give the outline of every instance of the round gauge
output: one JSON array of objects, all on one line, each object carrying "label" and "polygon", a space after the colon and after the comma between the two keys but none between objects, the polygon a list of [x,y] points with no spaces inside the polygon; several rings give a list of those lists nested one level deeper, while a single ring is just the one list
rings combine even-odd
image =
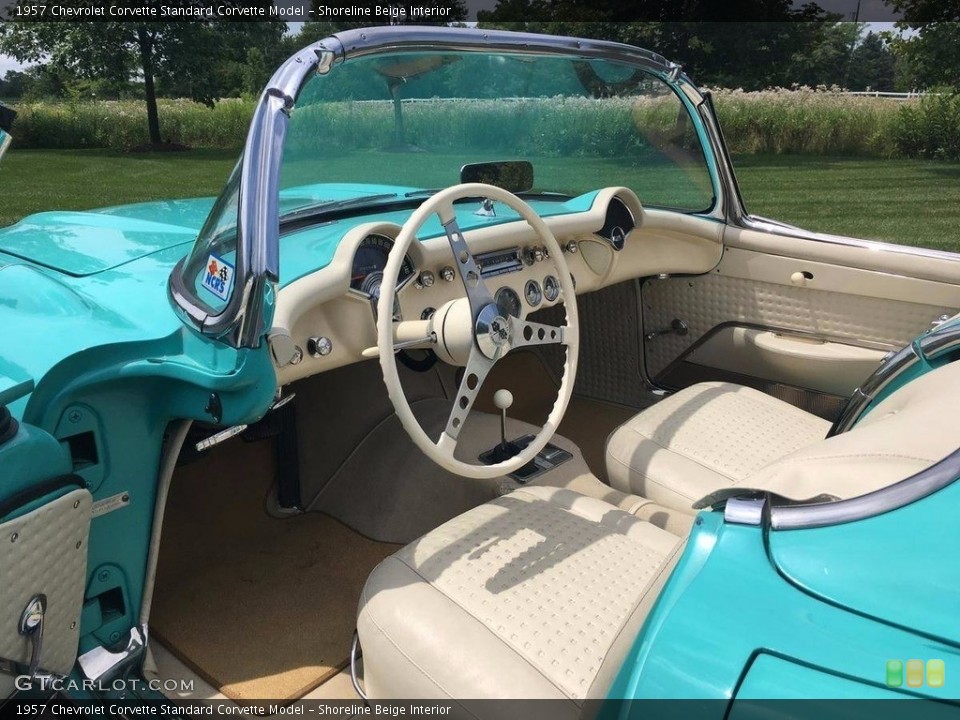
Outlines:
[{"label": "round gauge", "polygon": [[549,275],[544,279],[543,286],[543,291],[545,299],[549,302],[555,302],[559,296],[560,289],[558,280],[553,275]]},{"label": "round gauge", "polygon": [[540,285],[536,280],[532,279],[526,283],[524,291],[527,303],[532,307],[537,307],[541,302],[543,298],[543,293]]},{"label": "round gauge", "polygon": [[[372,234],[362,239],[353,258],[350,287],[373,297],[379,295],[379,287],[389,255],[394,243],[390,238],[382,235]],[[414,274],[414,268],[409,256],[405,256],[399,272],[398,286]]]},{"label": "round gauge", "polygon": [[499,312],[503,317],[512,316],[518,318],[521,316],[522,308],[521,301],[517,293],[509,287],[504,286],[497,291],[495,297],[496,304]]},{"label": "round gauge", "polygon": [[619,226],[614,226],[610,232],[610,242],[613,248],[617,251],[622,250],[625,244],[626,234],[624,230]]}]

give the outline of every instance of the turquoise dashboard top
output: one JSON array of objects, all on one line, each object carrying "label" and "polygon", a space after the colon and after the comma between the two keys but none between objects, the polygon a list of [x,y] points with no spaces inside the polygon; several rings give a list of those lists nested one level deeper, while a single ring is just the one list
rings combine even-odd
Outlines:
[{"label": "turquoise dashboard top", "polygon": [[[25,379],[32,379],[38,391],[46,375],[60,363],[82,352],[110,352],[109,346],[136,343],[151,346],[128,350],[132,356],[157,362],[166,357],[190,358],[191,347],[206,367],[237,362],[235,353],[225,346],[215,346],[184,326],[167,297],[166,281],[175,264],[189,252],[212,205],[213,197],[145,203],[80,212],[48,212],[32,215],[0,231],[0,325],[4,330],[0,346],[0,355],[8,377],[16,377],[21,388]],[[403,224],[411,211],[370,208],[344,218],[307,227],[284,235],[280,242],[281,286],[328,265],[343,235],[357,223],[377,221]],[[590,193],[567,201],[535,200],[530,204],[543,216],[580,212],[590,209],[597,193]],[[511,221],[518,216],[498,205],[498,217],[476,216],[474,202],[457,205],[458,222],[464,230]],[[24,395],[10,405],[13,415],[23,418],[31,396]],[[424,226],[421,238],[442,234],[443,230],[435,217]],[[368,186],[366,193],[396,192],[401,197],[409,188]],[[362,194],[356,188],[332,188],[343,196]]]}]

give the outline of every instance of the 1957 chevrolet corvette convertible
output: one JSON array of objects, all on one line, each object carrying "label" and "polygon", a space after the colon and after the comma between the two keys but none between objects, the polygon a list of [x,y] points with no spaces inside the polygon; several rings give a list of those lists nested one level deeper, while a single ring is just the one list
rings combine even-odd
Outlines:
[{"label": "1957 chevrolet corvette convertible", "polygon": [[550,717],[580,715],[590,699],[713,698],[701,711],[719,718],[755,698],[958,698],[960,663],[960,423],[960,256],[810,232],[747,214],[710,101],[676,65],[651,52],[612,43],[474,29],[379,28],[343,32],[300,51],[281,66],[260,98],[242,157],[219,197],[30,216],[0,232],[0,645],[3,695],[39,688],[69,696],[211,697],[288,700],[301,697],[444,698],[476,716],[492,711],[483,698],[552,698]]}]

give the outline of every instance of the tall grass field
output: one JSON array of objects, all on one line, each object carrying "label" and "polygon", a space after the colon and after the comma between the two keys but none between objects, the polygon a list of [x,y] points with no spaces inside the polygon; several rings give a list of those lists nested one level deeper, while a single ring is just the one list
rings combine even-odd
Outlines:
[{"label": "tall grass field", "polygon": [[[803,88],[748,92],[720,89],[712,92],[727,144],[732,154],[775,154],[960,159],[960,96],[935,93],[918,100],[903,101],[850,95],[828,90]],[[403,103],[405,135],[424,147],[441,151],[520,147],[535,155],[613,157],[642,152],[660,136],[673,140],[678,132],[676,102],[647,98],[595,99],[562,97],[515,100],[465,100]],[[129,149],[147,143],[144,104],[136,101],[75,101],[60,103],[20,103],[13,131],[18,148],[51,149]],[[392,141],[394,130],[393,107],[389,101],[330,103],[305,107],[294,125],[301,143],[343,150],[386,147]],[[226,99],[211,108],[185,100],[160,100],[159,109],[162,141],[197,148],[236,150],[242,147],[254,106],[254,100]]]}]

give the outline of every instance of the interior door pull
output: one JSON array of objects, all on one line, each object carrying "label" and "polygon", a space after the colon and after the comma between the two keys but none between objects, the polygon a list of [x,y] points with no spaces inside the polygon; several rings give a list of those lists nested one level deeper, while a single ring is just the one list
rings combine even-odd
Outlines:
[{"label": "interior door pull", "polygon": [[44,617],[46,611],[47,599],[44,594],[37,594],[29,601],[22,613],[18,629],[20,634],[29,637],[31,641],[32,649],[28,673],[31,679],[35,679],[39,671],[42,646]]}]

